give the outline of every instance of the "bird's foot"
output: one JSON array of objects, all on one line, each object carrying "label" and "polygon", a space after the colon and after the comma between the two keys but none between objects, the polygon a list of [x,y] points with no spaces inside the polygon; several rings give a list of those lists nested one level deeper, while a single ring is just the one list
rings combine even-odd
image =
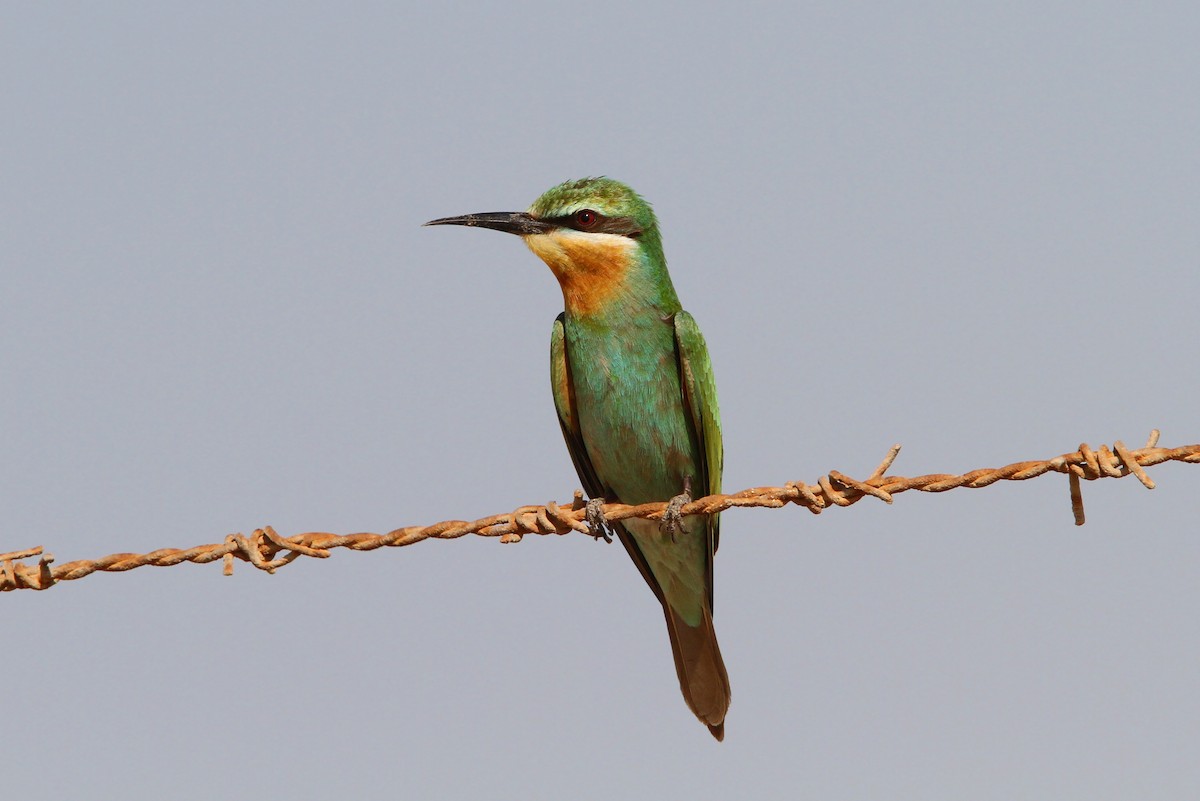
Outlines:
[{"label": "bird's foot", "polygon": [[598,540],[602,538],[608,543],[612,542],[611,530],[603,512],[603,508],[606,502],[604,498],[592,498],[587,502],[586,507],[585,519],[589,529],[589,535]]},{"label": "bird's foot", "polygon": [[667,504],[660,521],[660,530],[664,535],[669,536],[673,543],[677,541],[677,536],[683,529],[683,516],[681,512],[682,508],[693,501],[691,494],[691,477],[687,476],[684,482],[684,489],[682,493],[672,498]]}]

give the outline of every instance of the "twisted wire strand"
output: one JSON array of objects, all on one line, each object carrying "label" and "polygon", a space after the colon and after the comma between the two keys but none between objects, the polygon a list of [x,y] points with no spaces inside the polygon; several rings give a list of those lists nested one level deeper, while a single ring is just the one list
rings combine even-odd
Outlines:
[{"label": "twisted wire strand", "polygon": [[[302,556],[327,558],[335,547],[367,552],[383,547],[402,547],[428,539],[453,539],[470,534],[500,538],[501,542],[518,542],[527,534],[564,534],[574,531],[596,536],[585,522],[586,510],[582,492],[576,491],[573,502],[566,508],[551,501],[543,505],[526,505],[509,512],[469,521],[449,520],[430,525],[402,527],[385,534],[361,533],[342,535],[312,531],[284,539],[269,526],[254,531],[249,537],[239,533],[228,535],[223,542],[183,549],[163,548],[145,554],[117,553],[93,560],[78,560],[52,567],[55,558],[38,547],[0,554],[0,591],[23,589],[45,590],[59,582],[78,579],[98,571],[121,572],[144,566],[170,566],[184,562],[207,563],[223,559],[225,575],[231,575],[235,558],[271,573]],[[982,488],[1003,480],[1027,480],[1050,472],[1067,473],[1072,507],[1076,525],[1085,523],[1080,481],[1134,475],[1148,490],[1156,487],[1143,468],[1169,461],[1200,463],[1200,443],[1171,449],[1157,447],[1159,432],[1154,429],[1145,447],[1130,452],[1121,441],[1094,449],[1082,443],[1076,451],[1047,460],[1018,462],[999,468],[983,468],[963,474],[932,474],[909,478],[885,475],[901,449],[897,444],[868,478],[860,481],[834,470],[812,485],[791,481],[780,487],[755,487],[731,494],[717,494],[698,499],[681,507],[684,515],[717,513],[731,508],[801,506],[816,514],[833,506],[849,506],[868,496],[890,503],[894,495],[903,491],[942,492],[961,487]],[[637,505],[606,503],[602,513],[609,522],[631,518],[660,519],[667,502],[655,502]],[[19,560],[38,557],[37,564],[22,564]]]}]

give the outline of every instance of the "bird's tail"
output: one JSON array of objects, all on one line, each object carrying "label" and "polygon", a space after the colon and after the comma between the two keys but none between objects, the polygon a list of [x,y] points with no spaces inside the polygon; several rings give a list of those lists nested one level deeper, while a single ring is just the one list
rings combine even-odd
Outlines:
[{"label": "bird's tail", "polygon": [[710,610],[705,607],[699,626],[690,626],[668,604],[663,604],[674,659],[682,693],[690,709],[707,726],[714,737],[720,742],[724,736],[724,721],[731,699],[731,691],[728,676],[717,642]]}]

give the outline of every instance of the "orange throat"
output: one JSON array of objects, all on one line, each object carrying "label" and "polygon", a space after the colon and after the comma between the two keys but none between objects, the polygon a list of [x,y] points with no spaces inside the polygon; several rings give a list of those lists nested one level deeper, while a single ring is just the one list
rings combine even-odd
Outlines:
[{"label": "orange throat", "polygon": [[527,246],[551,268],[562,288],[566,309],[571,315],[590,316],[606,309],[626,285],[626,279],[634,260],[637,244],[625,236],[613,234],[583,233],[571,230],[562,230],[544,234],[537,234],[524,237]]}]

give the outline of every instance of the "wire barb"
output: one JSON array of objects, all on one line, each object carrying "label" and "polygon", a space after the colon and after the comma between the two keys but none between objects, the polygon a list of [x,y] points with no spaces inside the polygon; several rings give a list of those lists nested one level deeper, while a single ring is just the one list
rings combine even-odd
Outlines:
[{"label": "wire barb", "polygon": [[[79,560],[51,567],[55,558],[36,547],[0,554],[0,592],[21,589],[45,590],[61,581],[78,579],[98,571],[121,572],[144,566],[169,566],[187,561],[201,564],[223,560],[225,575],[231,575],[235,559],[244,561],[269,574],[303,556],[327,559],[335,547],[367,552],[383,547],[401,547],[428,539],[453,539],[470,534],[499,538],[503,542],[518,542],[527,534],[594,533],[587,520],[590,505],[577,490],[569,508],[550,502],[542,506],[525,505],[513,511],[472,521],[450,520],[431,525],[400,528],[383,535],[368,533],[341,535],[312,532],[284,538],[268,526],[256,530],[248,537],[238,533],[228,535],[223,542],[184,549],[163,548],[146,554],[118,553],[95,560]],[[718,494],[700,498],[681,506],[680,515],[714,514],[733,508],[752,507],[779,508],[793,503],[817,514],[832,506],[849,506],[868,495],[892,504],[893,496],[903,491],[942,492],[961,487],[982,488],[1002,480],[1026,480],[1051,472],[1066,473],[1076,526],[1085,523],[1080,480],[1134,476],[1148,489],[1156,487],[1143,468],[1169,461],[1200,464],[1200,443],[1171,449],[1157,447],[1159,430],[1152,431],[1144,448],[1130,452],[1121,441],[1094,450],[1085,443],[1076,451],[1047,460],[1018,462],[1000,468],[975,470],[961,475],[933,474],[909,478],[887,475],[901,448],[895,445],[869,478],[861,482],[835,470],[818,479],[816,486],[792,481],[781,487],[757,487],[728,495]],[[633,506],[608,502],[600,508],[603,520],[614,522],[631,518],[659,519],[669,504],[664,501]],[[19,560],[40,557],[36,565],[21,564]]]}]

